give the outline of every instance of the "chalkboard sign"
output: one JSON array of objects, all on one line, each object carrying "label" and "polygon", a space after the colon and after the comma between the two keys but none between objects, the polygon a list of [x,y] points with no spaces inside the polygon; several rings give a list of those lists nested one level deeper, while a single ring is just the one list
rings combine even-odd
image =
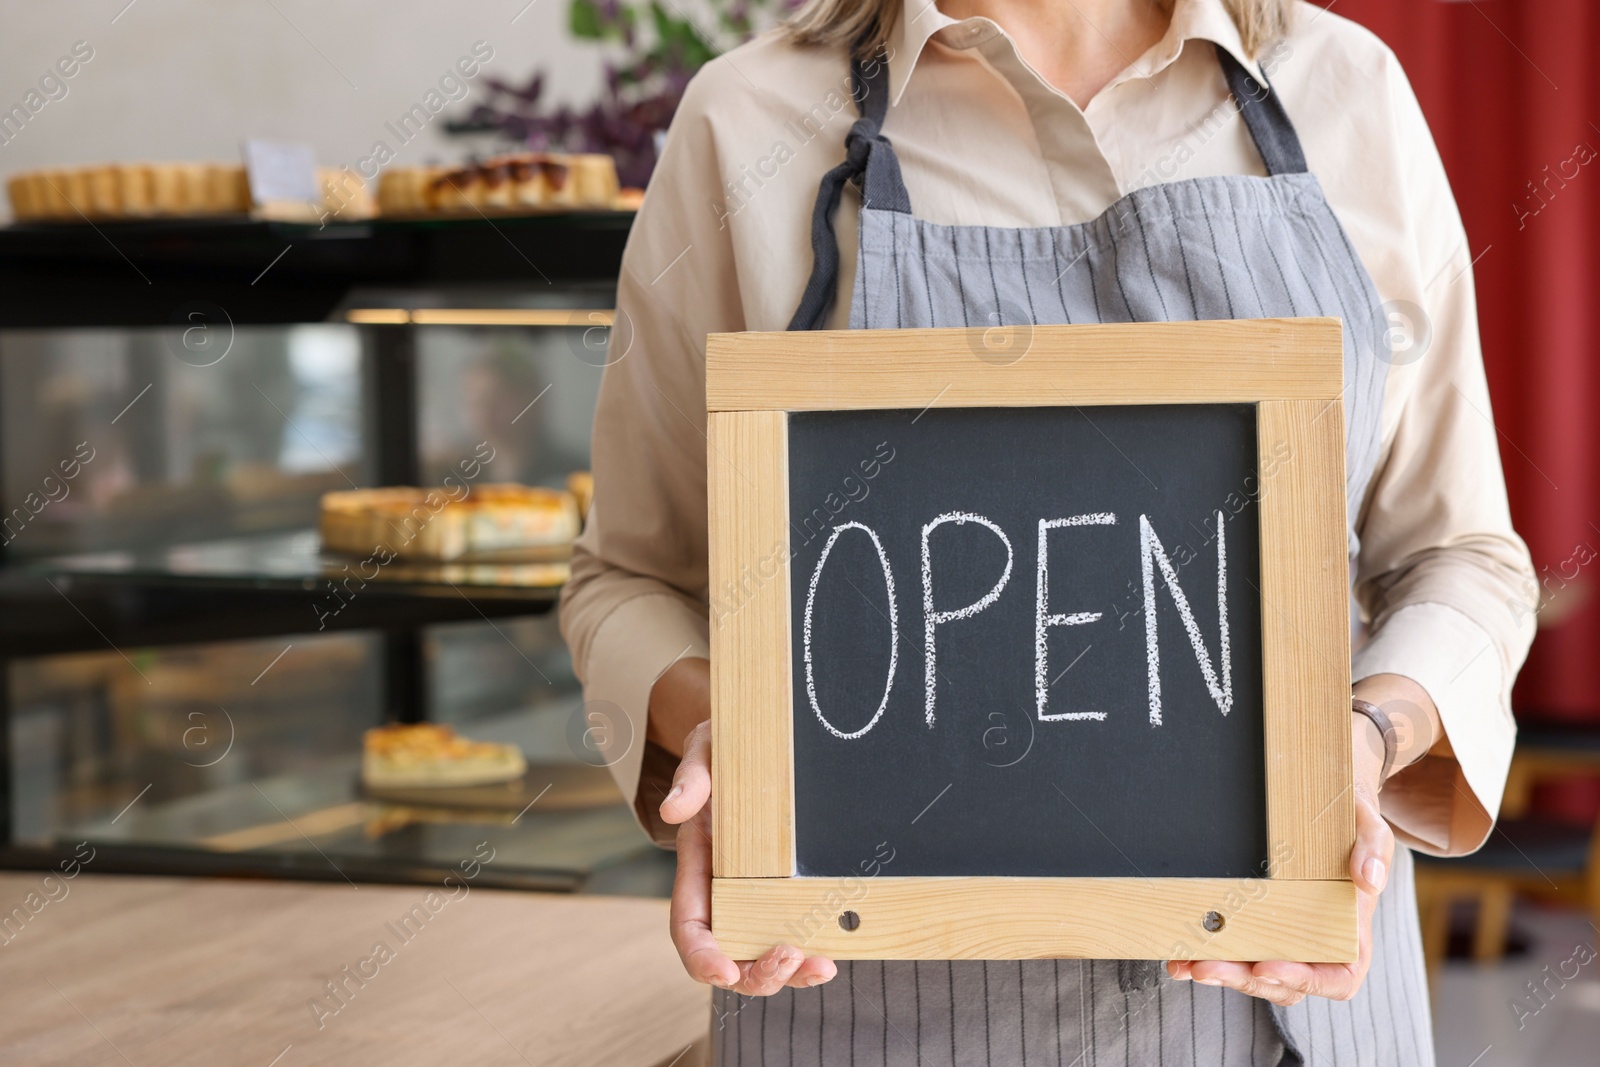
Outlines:
[{"label": "chalkboard sign", "polygon": [[790,576],[797,874],[846,876],[888,841],[894,875],[1264,876],[1268,860],[1261,696],[1256,430],[1253,405],[997,408],[802,413],[789,419]]},{"label": "chalkboard sign", "polygon": [[712,335],[707,360],[713,694],[713,930],[729,954],[747,959],[780,942],[843,958],[1093,957],[1353,960],[1356,898],[1346,870],[1352,837],[1341,341],[1336,319],[1036,327],[1011,359],[993,361],[974,330],[914,330]]}]

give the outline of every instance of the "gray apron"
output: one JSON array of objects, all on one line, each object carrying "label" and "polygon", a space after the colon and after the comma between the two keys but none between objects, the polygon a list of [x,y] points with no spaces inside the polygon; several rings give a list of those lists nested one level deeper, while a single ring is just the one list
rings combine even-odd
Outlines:
[{"label": "gray apron", "polygon": [[[1269,176],[1208,177],[1153,186],[1126,195],[1093,221],[1071,226],[1027,228],[937,225],[914,217],[892,146],[881,130],[888,102],[887,62],[852,63],[853,93],[863,113],[846,139],[847,158],[821,182],[813,219],[814,270],[790,329],[821,329],[838,285],[839,253],[831,222],[847,179],[863,192],[850,328],[877,329],[1322,316],[1343,320],[1349,556],[1357,553],[1356,518],[1377,461],[1387,362],[1378,354],[1385,323],[1374,286],[1305,162],[1297,135],[1279,99],[1220,47],[1218,60]],[[1159,961],[1081,961],[841,962],[837,979],[820,987],[755,999],[715,990],[713,1024],[714,1063],[807,1065],[1104,1064],[1244,1064],[1432,1065],[1433,1049],[1410,854],[1401,846],[1373,922],[1374,960],[1359,996],[1345,1003],[1312,997],[1287,1010],[1229,990],[1168,980]]]}]

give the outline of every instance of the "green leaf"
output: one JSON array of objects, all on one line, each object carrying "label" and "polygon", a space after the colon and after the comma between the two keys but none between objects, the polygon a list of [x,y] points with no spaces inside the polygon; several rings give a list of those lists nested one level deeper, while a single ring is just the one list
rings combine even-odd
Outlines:
[{"label": "green leaf", "polygon": [[681,32],[683,24],[680,20],[675,19],[658,3],[653,0],[650,4],[650,9],[657,35],[660,41],[664,43],[674,40]]},{"label": "green leaf", "polygon": [[591,0],[572,0],[569,11],[569,29],[575,37],[587,39],[601,39],[605,36],[599,9]]},{"label": "green leaf", "polygon": [[654,52],[664,58],[670,57],[677,64],[692,70],[703,65],[719,53],[705,41],[698,29],[689,21],[671,16],[656,0],[651,0],[650,8],[658,43]]},{"label": "green leaf", "polygon": [[610,20],[593,0],[573,0],[569,9],[569,29],[575,37],[593,40],[623,40],[628,29],[637,23],[637,11],[628,6],[619,7],[617,16]]}]

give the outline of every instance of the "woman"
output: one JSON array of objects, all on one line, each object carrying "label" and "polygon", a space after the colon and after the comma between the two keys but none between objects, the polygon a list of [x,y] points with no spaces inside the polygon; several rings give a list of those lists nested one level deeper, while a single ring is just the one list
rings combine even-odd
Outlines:
[{"label": "woman", "polygon": [[[1531,562],[1510,524],[1476,332],[1470,253],[1441,164],[1410,88],[1389,51],[1364,31],[1318,8],[1279,0],[903,0],[812,0],[791,23],[709,64],[688,90],[625,254],[617,304],[623,325],[603,386],[595,432],[596,499],[564,600],[563,622],[591,702],[608,701],[626,713],[608,749],[618,780],[659,842],[678,824],[672,934],[690,975],[714,985],[718,1063],[1226,1063],[1432,1064],[1432,1046],[1409,849],[1450,856],[1477,849],[1493,825],[1514,738],[1508,691],[1531,638]],[[1361,900],[1361,959],[1355,964],[1099,961],[834,963],[785,945],[752,962],[727,960],[709,934],[708,605],[705,528],[704,335],[717,331],[1119,321],[1333,314],[1344,321],[1351,579],[1367,635],[1354,657],[1351,729],[1357,781],[1357,841],[1349,865]]]}]

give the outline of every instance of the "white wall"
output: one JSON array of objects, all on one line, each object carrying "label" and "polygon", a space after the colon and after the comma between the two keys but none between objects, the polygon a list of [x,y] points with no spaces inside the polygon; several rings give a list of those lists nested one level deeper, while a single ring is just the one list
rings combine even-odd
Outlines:
[{"label": "white wall", "polygon": [[[66,84],[66,96],[48,102],[9,143],[0,144],[0,174],[36,167],[114,160],[205,159],[238,160],[238,143],[247,136],[311,142],[322,165],[356,164],[379,137],[398,147],[383,125],[408,110],[475,41],[486,41],[495,54],[483,71],[521,83],[537,66],[548,70],[547,91],[570,102],[591,100],[600,87],[601,51],[590,43],[572,43],[566,32],[567,0],[303,0],[133,0],[0,0],[0,112],[9,111],[78,40],[93,47],[93,56]],[[469,145],[430,128],[398,152],[397,165],[464,157]],[[469,98],[450,106],[443,115],[462,115],[482,93],[480,75]]]}]

